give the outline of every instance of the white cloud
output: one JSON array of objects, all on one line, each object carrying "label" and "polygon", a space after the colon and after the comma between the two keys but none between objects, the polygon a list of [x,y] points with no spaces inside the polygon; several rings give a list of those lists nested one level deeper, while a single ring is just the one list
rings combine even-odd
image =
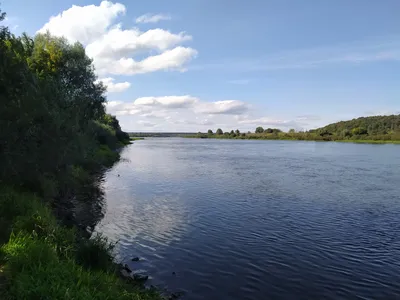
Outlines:
[{"label": "white cloud", "polygon": [[[240,115],[246,112],[248,108],[244,102],[236,100],[227,100],[212,102],[205,102],[195,97],[188,95],[184,95],[182,96],[143,97],[135,99],[133,102],[109,101],[106,105],[107,111],[114,114],[121,115],[139,115],[145,118],[165,118],[169,116],[176,116],[182,114],[189,113],[194,116],[195,119],[199,119],[198,124],[211,124],[215,122],[209,118],[215,115],[225,115],[229,116]],[[203,117],[205,114],[210,116],[205,119]]]},{"label": "white cloud", "polygon": [[145,127],[153,127],[157,125],[157,124],[150,122],[141,120],[140,119],[137,123]]},{"label": "white cloud", "polygon": [[205,103],[201,103],[198,108],[198,111],[202,113],[209,114],[227,114],[238,115],[242,114],[246,112],[248,108],[247,104],[241,101],[235,100],[225,100],[221,101]]},{"label": "white cloud", "polygon": [[316,121],[321,120],[321,117],[320,116],[312,115],[299,115],[301,116],[297,116],[295,120],[298,121]]},{"label": "white cloud", "polygon": [[62,12],[56,16],[51,17],[49,21],[39,30],[40,33],[44,33],[48,30],[54,35],[59,36],[63,36],[72,41],[79,41],[85,44],[93,41],[102,36],[119,15],[125,14],[126,10],[125,5],[118,3],[113,3],[109,1],[102,1],[99,6],[94,5],[80,6],[72,5],[72,7]]},{"label": "white cloud", "polygon": [[268,126],[272,126],[270,127],[276,126],[281,128],[284,127],[291,127],[300,128],[302,124],[301,124],[294,120],[286,120],[274,119],[266,117],[262,117],[264,118],[247,119],[241,120],[237,123],[241,124],[259,126],[259,125]]},{"label": "white cloud", "polygon": [[187,95],[183,96],[175,96],[153,97],[143,97],[139,98],[134,101],[134,104],[138,106],[146,105],[157,106],[161,106],[169,108],[180,108],[189,107],[191,106],[198,101],[198,99],[194,97]]},{"label": "white cloud", "polygon": [[136,61],[132,58],[122,58],[118,60],[100,58],[94,61],[95,66],[99,73],[109,73],[115,75],[129,75],[140,74],[164,70],[174,70],[183,71],[187,70],[183,66],[196,56],[197,51],[191,48],[177,47],[171,50],[168,50],[158,55],[150,56],[140,61]]},{"label": "white cloud", "polygon": [[144,130],[155,127],[163,131],[180,131],[191,132],[206,131],[211,128],[214,132],[217,128],[221,128],[225,131],[238,129],[242,131],[254,131],[257,126],[279,128],[283,130],[287,130],[291,128],[298,130],[304,130],[312,128],[319,127],[320,124],[314,123],[320,118],[314,115],[295,116],[278,118],[274,117],[261,117],[257,116],[257,111],[249,109],[245,102],[237,100],[226,100],[211,102],[206,102],[196,97],[188,95],[181,96],[145,97],[138,98],[130,102],[112,101],[107,104],[107,110],[108,112],[119,116],[120,123],[123,129],[130,131],[137,131]]},{"label": "white cloud", "polygon": [[153,29],[143,32],[137,29],[122,30],[120,26],[116,26],[107,32],[100,38],[88,45],[86,49],[89,56],[96,58],[118,58],[136,54],[145,51],[152,50],[163,51],[183,42],[191,40],[191,36],[181,32],[178,34],[173,34],[168,31],[161,29]]},{"label": "white cloud", "polygon": [[[196,132],[200,130],[206,130],[212,127],[219,127],[229,129],[229,130],[239,128],[239,121],[249,117],[244,112],[248,112],[248,107],[244,102],[237,100],[226,100],[211,102],[206,102],[196,97],[189,95],[176,95],[174,96],[148,97],[140,97],[131,102],[111,101],[106,105],[107,112],[113,114],[118,115],[121,125],[127,130],[144,130],[149,127],[157,126],[163,130],[172,130],[191,131]],[[254,125],[249,126],[245,125],[246,129]]]},{"label": "white cloud", "polygon": [[115,93],[124,91],[130,87],[132,85],[128,82],[114,83],[114,78],[108,77],[106,78],[104,78],[97,80],[103,82],[104,85],[107,86],[107,91],[110,93]]},{"label": "white cloud", "polygon": [[106,109],[108,113],[119,115],[135,115],[143,112],[143,110],[136,106],[132,103],[128,103],[119,101],[110,101],[106,103]]},{"label": "white cloud", "polygon": [[145,14],[141,16],[140,16],[136,19],[136,23],[156,23],[160,21],[167,20],[171,20],[171,16],[164,14]]},{"label": "white cloud", "polygon": [[[50,19],[38,32],[42,33],[48,31],[55,36],[64,36],[71,41],[79,41],[85,45],[88,56],[93,58],[97,73],[102,75],[115,74],[133,75],[164,70],[170,70],[185,71],[185,65],[197,55],[197,50],[179,45],[192,39],[192,37],[184,32],[175,33],[159,28],[153,29],[143,32],[136,28],[123,29],[121,24],[117,24],[117,18],[126,13],[126,8],[123,4],[104,1],[98,6],[94,5],[80,6],[75,5]],[[137,54],[148,55],[140,60],[136,59]],[[153,20],[159,18],[164,15],[153,15]]]}]

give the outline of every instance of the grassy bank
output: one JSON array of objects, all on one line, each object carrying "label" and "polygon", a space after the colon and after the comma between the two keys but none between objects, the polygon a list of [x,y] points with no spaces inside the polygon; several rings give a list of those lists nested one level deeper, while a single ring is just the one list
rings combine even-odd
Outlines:
[{"label": "grassy bank", "polygon": [[143,289],[117,275],[118,269],[117,265],[113,263],[109,245],[105,240],[99,237],[89,240],[80,237],[74,228],[67,228],[60,225],[53,215],[51,209],[42,200],[31,193],[24,192],[12,187],[0,186],[0,222],[1,226],[0,237],[4,243],[0,249],[0,299],[80,299],[84,300],[95,299],[160,299],[157,292]]},{"label": "grassy bank", "polygon": [[130,141],[143,140],[145,139],[142,137],[130,137]]},{"label": "grassy bank", "polygon": [[400,144],[400,141],[396,140],[338,140],[335,142],[353,143],[370,144]]}]

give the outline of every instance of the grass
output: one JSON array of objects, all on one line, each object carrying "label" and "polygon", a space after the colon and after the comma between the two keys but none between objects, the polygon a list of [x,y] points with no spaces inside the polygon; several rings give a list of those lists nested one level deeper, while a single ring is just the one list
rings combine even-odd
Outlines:
[{"label": "grass", "polygon": [[142,137],[130,137],[130,141],[143,140],[145,139]]},{"label": "grass", "polygon": [[95,160],[99,165],[108,166],[112,166],[119,158],[119,154],[115,151],[111,150],[107,145],[101,145],[97,151],[95,155]]},{"label": "grass", "polygon": [[117,265],[113,262],[112,247],[104,237],[97,236],[89,240],[80,238],[74,229],[65,228],[58,223],[48,206],[33,194],[19,191],[11,187],[1,186],[0,191],[0,242],[4,243],[0,250],[0,299],[18,300],[29,299],[74,299],[78,300],[103,299],[122,299],[149,300],[162,299],[156,291],[145,289],[120,278],[117,273]]},{"label": "grass", "polygon": [[338,140],[335,142],[342,142],[355,143],[359,143],[376,144],[400,144],[400,141],[394,140]]}]

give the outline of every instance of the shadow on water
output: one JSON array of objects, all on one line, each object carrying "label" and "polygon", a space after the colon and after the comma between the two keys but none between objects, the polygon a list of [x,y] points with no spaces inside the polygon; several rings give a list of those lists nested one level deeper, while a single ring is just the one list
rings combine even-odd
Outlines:
[{"label": "shadow on water", "polygon": [[105,212],[105,200],[104,183],[106,179],[106,173],[119,163],[129,163],[130,159],[121,157],[127,147],[123,147],[116,151],[121,155],[119,160],[109,167],[105,167],[101,170],[91,175],[91,180],[82,186],[76,187],[72,187],[70,186],[62,188],[57,200],[53,204],[53,209],[56,216],[65,226],[69,227],[76,226],[83,235],[90,237],[92,234],[97,224],[104,218]]},{"label": "shadow on water", "polygon": [[93,176],[90,183],[77,189],[72,189],[61,193],[58,200],[53,207],[53,209],[57,217],[62,223],[68,227],[76,226],[80,232],[86,236],[90,236],[92,233],[96,225],[103,219],[104,215],[105,194],[102,185],[104,178],[104,171]]}]

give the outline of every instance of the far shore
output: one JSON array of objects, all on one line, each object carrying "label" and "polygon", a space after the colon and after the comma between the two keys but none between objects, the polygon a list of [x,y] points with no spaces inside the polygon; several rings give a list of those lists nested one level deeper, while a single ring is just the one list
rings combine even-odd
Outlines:
[{"label": "far shore", "polygon": [[317,139],[308,138],[306,139],[302,138],[276,137],[275,138],[270,136],[267,137],[263,136],[259,136],[253,134],[244,137],[240,136],[235,137],[222,135],[218,136],[219,135],[199,135],[185,136],[185,138],[208,139],[220,139],[243,140],[270,140],[277,141],[275,140],[290,141],[304,141],[325,142],[329,142],[350,143],[373,144],[400,144],[400,140],[383,140],[361,139]]}]

